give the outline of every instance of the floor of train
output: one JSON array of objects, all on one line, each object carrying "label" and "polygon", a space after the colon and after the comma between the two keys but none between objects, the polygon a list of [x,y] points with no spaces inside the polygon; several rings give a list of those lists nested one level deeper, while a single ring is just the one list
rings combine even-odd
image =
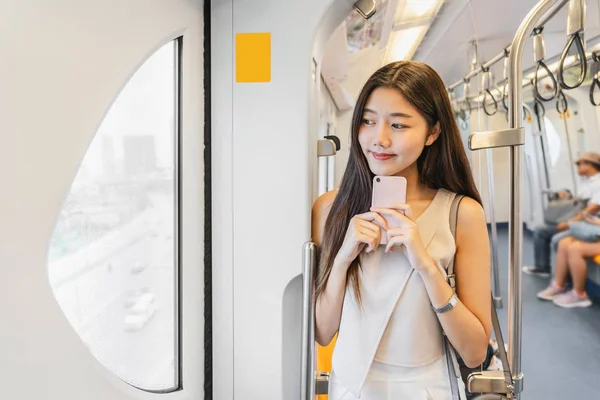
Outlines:
[{"label": "floor of train", "polygon": [[[535,294],[547,286],[548,279],[523,274],[523,317],[522,368],[524,375],[524,390],[521,399],[528,400],[600,399],[600,303],[588,308],[562,309],[551,302],[539,300]],[[498,228],[498,250],[500,270],[501,293],[504,305],[498,312],[502,327],[504,340],[508,340],[507,319],[508,268],[508,229]],[[533,246],[531,236],[525,233],[523,247],[523,265],[533,265]]]}]

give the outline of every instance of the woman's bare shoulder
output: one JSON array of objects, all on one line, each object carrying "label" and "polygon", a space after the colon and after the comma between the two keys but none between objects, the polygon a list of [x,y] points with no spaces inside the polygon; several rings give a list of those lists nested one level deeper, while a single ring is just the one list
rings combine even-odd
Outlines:
[{"label": "woman's bare shoulder", "polygon": [[325,193],[318,197],[314,203],[312,209],[312,233],[313,241],[319,245],[323,236],[324,226],[328,216],[329,212],[338,192],[337,189]]},{"label": "woman's bare shoulder", "polygon": [[465,196],[458,207],[457,232],[457,244],[460,245],[463,241],[467,241],[476,236],[484,236],[487,240],[487,224],[485,212],[481,204],[472,198]]},{"label": "woman's bare shoulder", "polygon": [[460,224],[461,220],[466,221],[474,222],[479,225],[482,221],[485,222],[485,213],[483,208],[480,203],[468,196],[464,196],[458,208],[458,219]]},{"label": "woman's bare shoulder", "polygon": [[338,191],[337,188],[333,190],[325,193],[318,197],[315,201],[313,205],[313,216],[315,212],[320,214],[324,213],[327,214],[337,195]]}]

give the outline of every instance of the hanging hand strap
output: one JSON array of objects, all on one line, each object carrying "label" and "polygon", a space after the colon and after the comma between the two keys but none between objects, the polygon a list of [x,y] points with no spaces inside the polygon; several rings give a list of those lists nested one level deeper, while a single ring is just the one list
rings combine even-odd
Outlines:
[{"label": "hanging hand strap", "polygon": [[[491,306],[491,314],[493,327],[498,345],[499,353],[502,364],[506,386],[510,390],[514,390],[514,385],[507,356],[497,313],[495,308],[492,293],[491,295],[492,299]],[[453,237],[456,237],[456,229],[458,214],[458,206],[464,195],[456,195],[452,203],[450,211],[450,227]],[[448,366],[450,373],[450,381],[453,399],[458,399],[458,394],[457,381],[453,378],[456,370],[453,362],[448,361]],[[448,282],[452,289],[455,290],[455,277],[453,272],[454,268],[454,256],[449,265],[447,270]],[[445,335],[444,335],[446,351],[448,360],[455,359],[454,349]]]}]

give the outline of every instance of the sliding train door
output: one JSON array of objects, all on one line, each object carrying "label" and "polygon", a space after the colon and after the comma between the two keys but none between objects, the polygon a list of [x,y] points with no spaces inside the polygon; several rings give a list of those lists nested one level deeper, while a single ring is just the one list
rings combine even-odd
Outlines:
[{"label": "sliding train door", "polygon": [[0,204],[0,339],[2,398],[36,400],[96,400],[203,399],[204,366],[203,269],[203,2],[198,0],[56,1],[1,2],[0,65],[0,133],[0,175],[3,186]]}]

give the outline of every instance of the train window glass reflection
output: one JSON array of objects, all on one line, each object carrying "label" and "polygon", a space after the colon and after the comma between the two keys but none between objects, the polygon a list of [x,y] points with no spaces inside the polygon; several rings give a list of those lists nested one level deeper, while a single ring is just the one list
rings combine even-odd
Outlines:
[{"label": "train window glass reflection", "polygon": [[544,116],[545,127],[547,140],[548,144],[548,149],[551,166],[556,165],[560,154],[561,144],[560,136],[553,125],[550,119],[546,116]]},{"label": "train window glass reflection", "polygon": [[177,380],[176,327],[177,226],[176,153],[177,145],[178,47],[181,42],[175,41],[163,46],[144,62],[127,83],[106,115],[92,141],[61,210],[51,241],[48,269],[52,290],[66,317],[85,344],[98,361],[124,381],[140,389],[151,391],[167,391],[175,389]]}]

